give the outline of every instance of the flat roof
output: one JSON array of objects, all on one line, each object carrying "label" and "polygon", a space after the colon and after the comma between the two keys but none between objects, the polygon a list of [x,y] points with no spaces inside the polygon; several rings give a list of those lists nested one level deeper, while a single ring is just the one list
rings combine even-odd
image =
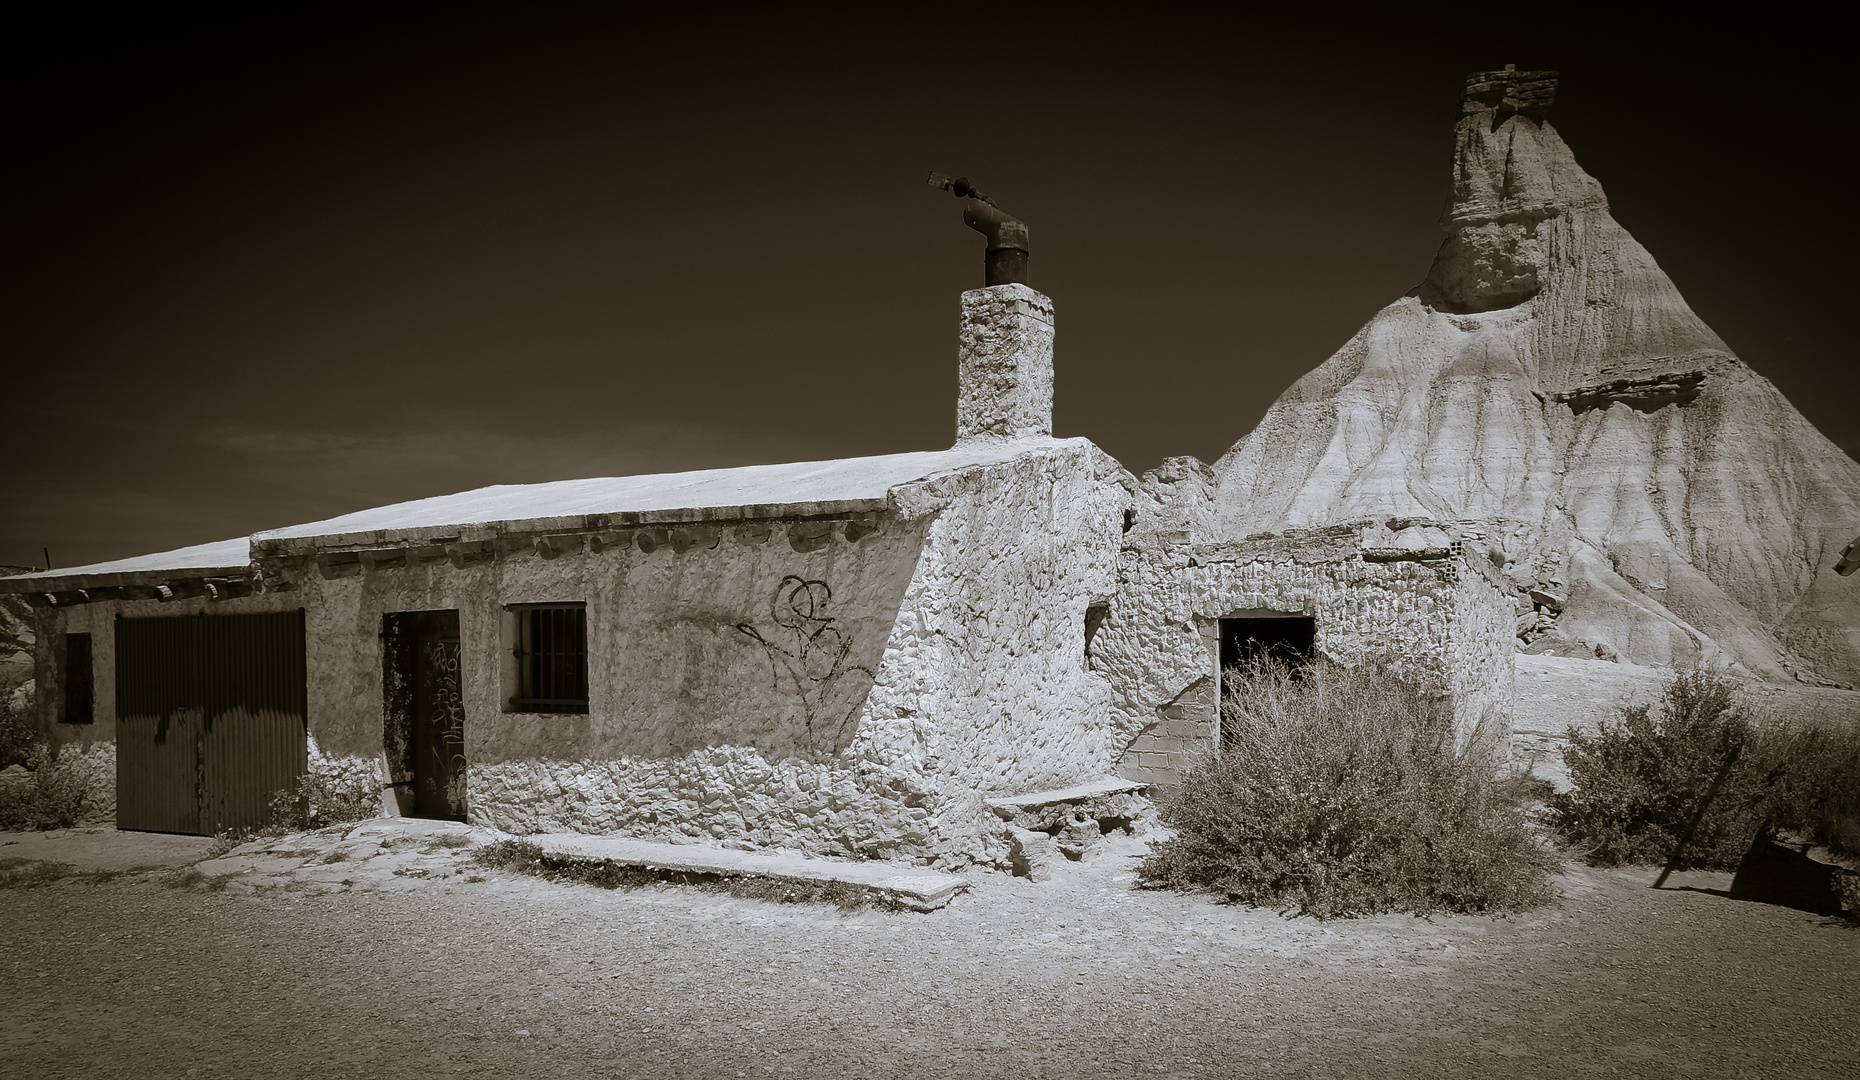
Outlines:
[{"label": "flat roof", "polygon": [[[1038,445],[1050,446],[1071,440],[1038,439],[979,443],[945,450],[696,471],[573,480],[523,485],[500,485],[375,508],[320,521],[254,534],[252,542],[303,541],[348,544],[383,543],[406,539],[430,539],[433,530],[488,529],[502,531],[587,528],[586,518],[616,518],[615,524],[717,520],[872,511],[885,508],[893,487],[961,468],[1007,461]],[[301,549],[301,543],[277,545]]]},{"label": "flat roof", "polygon": [[1084,441],[1038,438],[979,442],[949,449],[819,461],[488,487],[369,509],[333,518],[175,550],[59,570],[0,578],[0,592],[28,592],[145,583],[180,574],[192,577],[248,574],[256,545],[302,550],[327,544],[347,546],[430,538],[435,531],[522,531],[587,528],[586,519],[598,516],[623,519],[616,524],[718,520],[863,512],[887,508],[893,487],[963,468],[1009,461],[1031,449]]},{"label": "flat roof", "polygon": [[0,592],[54,592],[62,589],[127,584],[145,584],[150,577],[172,576],[178,572],[194,577],[247,575],[250,571],[250,540],[246,536],[123,559],[75,567],[0,577]]}]

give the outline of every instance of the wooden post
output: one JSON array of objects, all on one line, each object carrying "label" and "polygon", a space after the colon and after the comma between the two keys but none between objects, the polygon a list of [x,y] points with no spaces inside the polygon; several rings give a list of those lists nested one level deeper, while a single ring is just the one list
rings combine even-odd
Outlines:
[{"label": "wooden post", "polygon": [[1707,810],[1718,794],[1744,747],[1744,740],[1739,740],[1732,746],[1694,814],[1675,846],[1663,870],[1651,887],[1657,889],[1662,888],[1675,868],[1684,849],[1691,841]]}]

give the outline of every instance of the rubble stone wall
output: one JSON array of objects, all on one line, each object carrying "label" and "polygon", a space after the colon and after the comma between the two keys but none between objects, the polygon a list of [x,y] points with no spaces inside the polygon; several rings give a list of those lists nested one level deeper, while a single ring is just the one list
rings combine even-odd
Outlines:
[{"label": "rubble stone wall", "polygon": [[1478,729],[1490,737],[1509,742],[1516,703],[1515,590],[1479,545],[1467,544],[1452,563],[1456,577],[1449,614],[1449,646],[1446,658],[1455,710],[1456,726],[1463,738]]},{"label": "rubble stone wall", "polygon": [[1008,862],[1008,840],[985,797],[1057,786],[1110,772],[1107,680],[1084,669],[1085,610],[1113,591],[1113,554],[1128,496],[1118,482],[1121,469],[1084,440],[1040,440],[1009,462],[971,468],[899,489],[897,515],[882,528],[912,539],[915,549],[847,741],[830,752],[804,755],[754,743],[755,728],[713,733],[707,745],[650,753],[508,754],[472,757],[469,788],[473,819],[517,832],[573,830],[790,847],[827,853],[903,858],[945,865]]},{"label": "rubble stone wall", "polygon": [[[1512,668],[1514,617],[1509,591],[1492,567],[1477,565],[1429,526],[1390,530],[1378,523],[1355,523],[1216,543],[1191,543],[1189,530],[1153,529],[1121,552],[1119,597],[1094,649],[1094,660],[1112,677],[1116,732],[1126,739],[1118,774],[1149,783],[1172,783],[1201,755],[1217,748],[1219,737],[1218,623],[1224,618],[1280,613],[1313,617],[1319,654],[1346,664],[1376,661],[1451,694],[1457,730],[1466,739],[1484,722],[1507,736],[1515,689]],[[1168,501],[1162,501],[1156,518],[1168,525]]]}]

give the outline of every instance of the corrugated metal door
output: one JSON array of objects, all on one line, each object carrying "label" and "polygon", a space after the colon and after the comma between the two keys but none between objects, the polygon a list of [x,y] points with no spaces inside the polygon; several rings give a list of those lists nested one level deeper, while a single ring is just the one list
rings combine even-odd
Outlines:
[{"label": "corrugated metal door", "polygon": [[116,626],[118,770],[118,829],[203,834],[265,824],[271,794],[294,784],[307,767],[305,650],[303,611],[279,613],[118,619]]}]

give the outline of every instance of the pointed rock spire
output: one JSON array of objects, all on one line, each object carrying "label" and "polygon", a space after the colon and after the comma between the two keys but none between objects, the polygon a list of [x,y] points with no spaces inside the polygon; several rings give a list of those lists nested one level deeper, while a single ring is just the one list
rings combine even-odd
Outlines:
[{"label": "pointed rock spire", "polygon": [[1656,664],[1723,663],[1774,679],[1860,684],[1860,580],[1833,574],[1841,547],[1860,531],[1860,467],[1811,426],[1768,381],[1746,367],[1692,310],[1650,254],[1612,218],[1606,196],[1548,121],[1558,75],[1508,69],[1468,77],[1458,120],[1443,243],[1420,287],[1383,310],[1332,358],[1287,389],[1256,428],[1215,464],[1214,529],[1227,537],[1378,517],[1431,517],[1483,539],[1506,563],[1525,608],[1533,588],[1568,598],[1537,647]]}]

